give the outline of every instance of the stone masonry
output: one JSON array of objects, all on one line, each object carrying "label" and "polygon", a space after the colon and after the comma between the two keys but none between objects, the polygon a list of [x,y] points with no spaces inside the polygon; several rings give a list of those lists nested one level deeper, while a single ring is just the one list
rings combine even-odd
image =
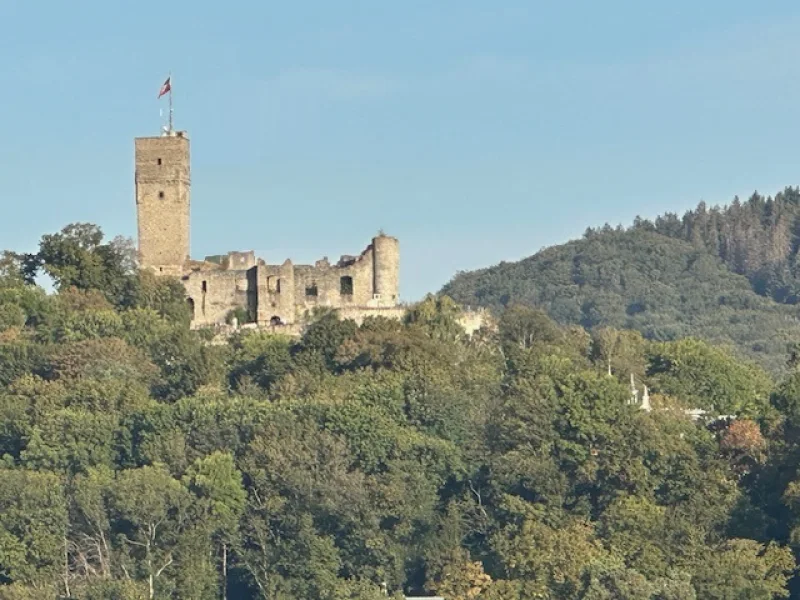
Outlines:
[{"label": "stone masonry", "polygon": [[246,321],[258,326],[296,328],[313,309],[320,307],[334,308],[359,322],[371,314],[396,318],[403,313],[399,305],[399,241],[380,232],[358,256],[343,256],[333,264],[326,257],[312,265],[295,265],[288,259],[281,264],[268,264],[251,252],[233,252],[196,261],[190,260],[190,162],[189,139],[185,132],[170,131],[160,136],[135,139],[136,191],[140,266],[159,274],[179,277],[186,289],[195,327],[221,325],[235,311],[247,315]]},{"label": "stone masonry", "polygon": [[135,182],[138,223],[138,235],[141,266],[163,274],[180,275],[183,264],[189,259],[190,239],[190,169],[189,140],[183,132],[173,132],[173,134],[160,137],[139,138],[135,142]]}]

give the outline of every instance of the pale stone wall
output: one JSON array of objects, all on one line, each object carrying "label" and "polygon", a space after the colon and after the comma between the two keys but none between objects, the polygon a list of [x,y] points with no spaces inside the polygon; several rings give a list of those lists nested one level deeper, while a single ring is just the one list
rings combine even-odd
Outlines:
[{"label": "pale stone wall", "polygon": [[198,326],[212,325],[223,322],[230,311],[239,307],[247,310],[254,301],[254,295],[250,291],[250,283],[251,279],[250,270],[216,270],[208,269],[187,273],[182,279],[187,295],[189,304],[193,307],[193,325]]},{"label": "pale stone wall", "polygon": [[280,266],[259,264],[256,277],[257,285],[257,323],[263,327],[274,323],[291,324],[296,321],[295,293],[295,270],[291,261],[287,260]]},{"label": "pale stone wall", "polygon": [[139,257],[141,266],[163,274],[179,274],[184,263],[190,258],[190,157],[189,140],[182,131],[170,136],[141,138],[135,139],[135,179],[138,227]]},{"label": "pale stone wall", "polygon": [[[259,323],[241,325],[213,324],[216,336],[212,344],[224,344],[232,334],[238,331],[250,329],[259,329],[268,330],[274,333],[296,338],[302,336],[305,330],[307,323],[301,314],[295,322],[276,325]],[[393,307],[373,308],[349,307],[338,309],[338,314],[341,319],[350,319],[360,326],[368,317],[380,317],[395,320],[402,320],[410,306],[397,306]],[[458,322],[470,336],[484,327],[490,330],[496,330],[496,322],[488,311],[482,309],[478,310],[467,310],[458,318]]]},{"label": "pale stone wall", "polygon": [[204,263],[208,263],[217,265],[221,268],[229,270],[245,270],[257,266],[257,261],[253,250],[245,252],[232,251],[224,255],[206,257]]},{"label": "pale stone wall", "polygon": [[459,316],[458,320],[459,324],[463,327],[467,334],[472,335],[477,331],[484,327],[491,330],[496,330],[496,323],[490,312],[484,309],[466,310]]},{"label": "pale stone wall", "polygon": [[[343,260],[335,265],[330,265],[326,259],[317,262],[315,266],[303,265],[295,265],[295,301],[298,311],[304,312],[319,307],[337,308],[355,306],[366,306],[373,296],[372,250],[369,248],[357,258]],[[315,290],[317,295],[310,293]]]},{"label": "pale stone wall", "polygon": [[367,317],[380,317],[395,320],[400,320],[406,315],[407,307],[397,306],[395,307],[385,307],[367,308],[355,307],[338,309],[339,314],[341,319],[349,319],[354,321],[360,326]]},{"label": "pale stone wall", "polygon": [[386,306],[396,305],[399,301],[399,243],[397,239],[382,234],[373,239],[374,273],[374,294],[373,298],[379,305]]},{"label": "pale stone wall", "polygon": [[[396,239],[382,236],[377,238],[357,257],[342,257],[334,266],[325,258],[313,265],[294,265],[289,259],[281,265],[268,265],[256,259],[252,252],[231,252],[226,255],[208,257],[202,262],[188,262],[182,277],[193,312],[194,327],[221,324],[230,311],[239,307],[247,309],[258,325],[267,326],[278,324],[288,326],[302,321],[317,308],[330,308],[342,311],[344,318],[355,318],[360,323],[366,315],[380,315],[395,318],[405,311],[399,307],[397,274],[399,262]],[[386,293],[376,293],[376,281]],[[382,272],[376,276],[376,267]]]}]

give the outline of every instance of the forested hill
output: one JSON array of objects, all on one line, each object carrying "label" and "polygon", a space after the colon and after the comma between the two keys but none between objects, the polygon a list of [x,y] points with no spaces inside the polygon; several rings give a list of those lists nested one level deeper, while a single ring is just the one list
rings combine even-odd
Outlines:
[{"label": "forested hill", "polygon": [[795,301],[797,247],[794,224],[800,212],[797,193],[787,194],[774,201],[755,198],[744,205],[736,203],[726,210],[705,210],[702,206],[681,219],[671,214],[652,222],[639,220],[629,229],[586,230],[585,238],[549,248],[523,260],[457,275],[441,291],[462,303],[501,309],[515,303],[543,307],[558,322],[579,324],[588,328],[603,325],[635,329],[654,340],[670,340],[693,336],[734,347],[739,354],[754,359],[774,373],[784,368],[788,341],[800,339],[799,308],[774,301],[771,296],[790,302]]},{"label": "forested hill", "polygon": [[[638,332],[558,326],[541,311],[518,305],[500,315],[497,328],[467,336],[459,325],[460,309],[450,298],[426,298],[398,320],[372,318],[359,325],[329,312],[316,314],[298,339],[267,330],[245,329],[209,344],[214,332],[190,329],[185,290],[179,281],[136,270],[129,244],[105,241],[98,227],[78,223],[42,238],[37,254],[0,253],[0,600],[380,600],[438,596],[451,600],[776,600],[800,595],[800,360],[779,380],[703,341],[646,342]],[[686,243],[647,231],[603,234],[545,253],[532,266],[557,273],[564,254],[588,247],[594,262],[576,260],[564,278],[615,280],[602,269],[619,268],[618,289],[647,290],[653,281],[671,281],[626,307],[637,319],[676,287],[708,286],[685,301],[672,298],[670,306],[692,307],[716,288],[727,290],[726,302],[768,302],[749,291],[746,278],[729,273],[707,254],[696,254]],[[629,374],[635,373],[640,394],[648,386],[652,411],[632,402]],[[684,411],[690,407],[736,418],[692,421]],[[54,281],[53,294],[34,283],[44,273]],[[767,308],[736,308],[739,315],[769,315]]]},{"label": "forested hill", "polygon": [[700,203],[696,209],[688,212],[681,218],[670,212],[652,221],[636,218],[633,228],[656,232],[672,238],[690,241],[694,246],[704,248],[713,255],[720,258],[733,272],[746,276],[757,293],[770,297],[781,303],[800,304],[800,270],[798,266],[798,251],[800,247],[800,189],[787,188],[773,198],[754,194],[744,204],[736,197],[729,206],[708,208],[705,203]]}]

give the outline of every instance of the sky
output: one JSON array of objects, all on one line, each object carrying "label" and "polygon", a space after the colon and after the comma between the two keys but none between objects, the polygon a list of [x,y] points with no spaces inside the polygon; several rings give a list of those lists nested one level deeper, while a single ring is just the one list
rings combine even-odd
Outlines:
[{"label": "sky", "polygon": [[706,0],[636,1],[440,0],[194,1],[0,0],[0,248],[33,252],[41,236],[73,222],[96,222],[108,236],[136,237],[132,139],[158,133],[167,99],[155,100],[161,83],[172,72],[176,128],[188,131],[192,146],[192,253],[195,258],[250,248],[269,263],[306,262],[361,252],[380,228],[401,240],[401,298],[411,302],[437,290],[457,272],[519,259],[581,235],[588,226],[628,224],[636,217],[683,211],[703,201],[713,206],[758,192],[772,194],[800,182],[800,3]]}]

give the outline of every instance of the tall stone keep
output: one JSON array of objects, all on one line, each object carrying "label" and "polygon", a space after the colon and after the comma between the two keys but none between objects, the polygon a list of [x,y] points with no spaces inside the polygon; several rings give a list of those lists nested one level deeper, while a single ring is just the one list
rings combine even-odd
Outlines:
[{"label": "tall stone keep", "polygon": [[137,206],[139,259],[141,267],[166,275],[179,275],[190,256],[190,146],[188,136],[183,131],[169,131],[159,137],[144,137],[135,139],[135,193]]}]

